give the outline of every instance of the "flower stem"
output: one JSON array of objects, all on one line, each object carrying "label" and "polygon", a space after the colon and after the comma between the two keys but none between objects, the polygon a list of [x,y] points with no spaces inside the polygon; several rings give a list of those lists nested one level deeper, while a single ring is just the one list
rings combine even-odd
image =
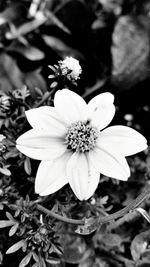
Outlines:
[{"label": "flower stem", "polygon": [[[119,218],[120,217],[122,217],[129,212],[131,212],[135,210],[146,198],[150,196],[150,188],[145,190],[136,198],[136,199],[132,201],[124,208],[114,213],[107,216],[105,216],[102,218],[98,218],[97,223],[97,228],[99,224],[104,224]],[[53,212],[39,204],[37,204],[37,209],[43,213],[44,213],[49,216],[61,221],[71,224],[78,225],[85,225],[85,220],[83,219],[81,220],[73,219],[66,217],[60,215]]]},{"label": "flower stem", "polygon": [[85,223],[85,221],[83,220],[79,220],[73,219],[66,217],[64,217],[49,210],[41,205],[38,204],[37,207],[38,210],[44,213],[49,216],[61,221],[71,224],[80,225],[84,225]]},{"label": "flower stem", "polygon": [[103,224],[111,221],[116,219],[120,217],[122,217],[129,212],[131,212],[135,210],[146,198],[150,196],[150,188],[145,190],[136,198],[136,199],[132,201],[124,208],[110,215],[106,216],[102,218],[99,218],[98,223]]}]

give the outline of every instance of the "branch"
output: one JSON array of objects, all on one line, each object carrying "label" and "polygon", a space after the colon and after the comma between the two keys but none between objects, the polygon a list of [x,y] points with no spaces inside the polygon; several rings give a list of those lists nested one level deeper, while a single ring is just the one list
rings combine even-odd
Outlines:
[{"label": "branch", "polygon": [[44,213],[49,216],[58,220],[71,224],[80,225],[84,225],[85,223],[85,221],[83,220],[79,220],[73,219],[66,217],[64,217],[53,212],[49,210],[41,205],[38,204],[37,207],[37,209],[43,213]]},{"label": "branch", "polygon": [[[110,215],[106,216],[102,218],[98,218],[97,225],[98,227],[98,224],[104,224],[119,218],[119,217],[123,217],[125,215],[129,212],[131,212],[135,210],[144,200],[150,196],[150,189],[146,189],[148,190],[144,190],[136,199],[132,201],[124,208]],[[44,213],[49,216],[56,219],[70,224],[79,225],[85,225],[85,220],[81,220],[73,219],[66,217],[64,217],[49,210],[41,205],[38,204],[37,207],[37,209],[43,213]]]},{"label": "branch", "polygon": [[146,189],[148,190],[145,190],[134,200],[129,203],[129,205],[128,205],[124,208],[110,215],[98,219],[98,223],[103,224],[111,221],[116,219],[120,217],[122,217],[129,212],[131,212],[135,210],[144,200],[150,196],[150,189]]}]

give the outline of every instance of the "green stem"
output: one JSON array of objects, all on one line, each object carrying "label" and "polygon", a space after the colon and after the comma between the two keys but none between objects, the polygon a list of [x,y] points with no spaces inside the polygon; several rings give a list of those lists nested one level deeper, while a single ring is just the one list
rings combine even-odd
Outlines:
[{"label": "green stem", "polygon": [[73,219],[66,217],[64,217],[49,210],[41,205],[38,204],[37,207],[37,209],[43,213],[44,213],[49,216],[61,221],[71,224],[80,225],[84,225],[85,223],[85,221],[83,220],[79,220]]}]

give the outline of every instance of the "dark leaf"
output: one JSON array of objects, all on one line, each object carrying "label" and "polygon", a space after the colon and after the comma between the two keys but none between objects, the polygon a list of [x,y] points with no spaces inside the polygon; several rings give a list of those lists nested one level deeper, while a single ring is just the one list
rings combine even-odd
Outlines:
[{"label": "dark leaf", "polygon": [[73,0],[72,1],[68,1],[64,2],[64,6],[63,4],[61,9],[60,7],[59,10],[55,13],[57,16],[67,27],[68,28],[73,31],[81,30],[85,30],[86,29],[90,26],[93,21],[95,17],[91,11],[91,9],[86,5],[85,5],[83,1]]},{"label": "dark leaf", "polygon": [[149,31],[150,23],[150,19],[142,16],[138,17],[131,16],[127,16],[121,16],[118,20],[113,33],[113,45],[111,50],[112,54],[113,63],[112,74],[112,79],[113,83],[122,89],[128,89],[136,84],[150,76],[149,65]]}]

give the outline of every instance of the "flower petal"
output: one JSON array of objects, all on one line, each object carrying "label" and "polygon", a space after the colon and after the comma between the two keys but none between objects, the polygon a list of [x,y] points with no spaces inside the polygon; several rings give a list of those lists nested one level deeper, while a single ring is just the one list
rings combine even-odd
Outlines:
[{"label": "flower petal", "polygon": [[98,171],[104,175],[121,180],[127,180],[130,175],[130,170],[126,160],[124,157],[110,149],[110,150],[105,149],[105,147],[101,145],[100,147],[100,144],[98,148],[97,146],[93,151],[90,151],[89,156],[90,159],[93,165],[96,169]]},{"label": "flower petal", "polygon": [[51,161],[42,161],[39,166],[36,177],[35,184],[35,192],[41,195],[42,196],[51,194],[55,192],[65,185],[68,181],[66,175],[66,168],[68,159],[71,157],[71,153],[64,153],[62,156],[55,160]]},{"label": "flower petal", "polygon": [[112,120],[114,116],[115,112],[115,107],[113,103],[114,99],[114,97],[111,93],[107,92],[108,93],[104,93],[100,94],[92,99],[88,104],[89,117],[94,125],[98,127],[99,131],[100,130],[106,127]]},{"label": "flower petal", "polygon": [[81,97],[77,94],[67,89],[63,89],[63,90],[60,91],[60,90],[56,92],[54,100],[54,105],[56,109],[56,110],[64,121],[67,123],[71,123],[75,122],[79,120],[85,120],[87,119],[86,115],[87,105],[83,98]]},{"label": "flower petal", "polygon": [[79,200],[83,200],[86,199],[87,192],[88,188],[88,163],[86,155],[83,153],[79,153],[75,152],[69,160],[67,166],[67,177],[70,185],[73,191]]},{"label": "flower petal", "polygon": [[59,157],[60,156],[65,152],[66,148],[65,144],[63,144],[63,139],[57,137],[56,133],[54,134],[50,132],[39,130],[32,129],[20,136],[16,141],[18,150],[19,150],[24,154],[34,159],[43,160],[51,160]]},{"label": "flower petal", "polygon": [[94,193],[96,189],[98,186],[100,178],[100,173],[95,169],[93,165],[88,158],[88,187],[86,195],[85,200],[89,199]]},{"label": "flower petal", "polygon": [[61,120],[54,107],[44,106],[42,107],[31,109],[25,112],[27,117],[27,119],[30,124],[33,128],[39,129],[43,129],[51,131],[58,131],[58,133],[62,134],[65,130],[65,126],[63,122]]},{"label": "flower petal", "polygon": [[113,127],[109,127],[101,132],[99,142],[99,144],[103,144],[104,147],[110,148],[117,151],[124,156],[127,156],[135,154],[144,150],[147,148],[147,141],[144,136],[139,133],[135,130],[126,126],[111,126]]}]

